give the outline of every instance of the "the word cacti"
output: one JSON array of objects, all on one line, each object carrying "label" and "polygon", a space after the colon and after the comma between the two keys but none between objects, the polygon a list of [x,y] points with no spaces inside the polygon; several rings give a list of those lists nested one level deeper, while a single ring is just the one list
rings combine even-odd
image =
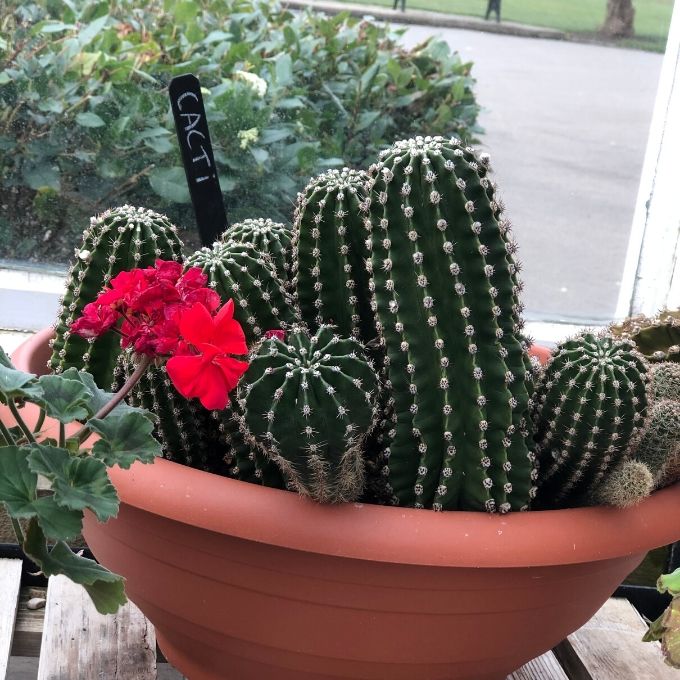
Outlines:
[{"label": "the word cacti", "polygon": [[113,333],[96,339],[86,339],[70,332],[70,326],[81,314],[85,306],[95,300],[103,287],[121,271],[153,265],[156,259],[181,260],[182,243],[177,235],[177,229],[164,216],[150,210],[124,205],[92,218],[89,228],[85,230],[82,245],[76,249],[76,257],[68,273],[65,293],[55,327],[56,336],[52,344],[53,353],[47,365],[57,374],[72,366],[91,373],[98,385],[107,388],[111,385],[115,364],[120,351],[119,340]]},{"label": "the word cacti", "polygon": [[294,238],[293,287],[296,291],[304,321],[312,328],[325,323],[336,325],[339,335],[355,337],[366,345],[377,335],[370,303],[369,274],[365,265],[371,254],[367,244],[367,217],[359,210],[365,199],[366,173],[345,168],[341,171],[330,170],[313,179],[298,196],[294,216]]},{"label": "the word cacti", "polygon": [[249,441],[264,451],[279,467],[288,486],[321,502],[334,503],[356,500],[364,488],[364,465],[361,446],[377,419],[378,380],[370,361],[365,358],[362,347],[355,339],[341,339],[332,327],[323,326],[311,337],[301,327],[295,327],[283,341],[275,337],[263,341],[251,358],[251,365],[238,389],[239,404],[244,414],[243,424]]},{"label": "the word cacti", "polygon": [[[172,384],[163,365],[159,367],[152,366],[148,368],[128,395],[127,400],[131,405],[144,408],[156,415],[155,435],[161,444],[164,458],[206,471],[218,471],[221,466],[222,455],[219,443],[219,429],[210,412],[203,407],[197,399],[188,400],[178,393]],[[132,374],[136,366],[134,353],[130,350],[125,350],[120,355],[114,371],[114,391],[119,390]]]},{"label": "the word cacti", "polygon": [[292,231],[282,223],[275,222],[270,219],[256,218],[258,219],[246,219],[231,226],[224,232],[220,240],[253,244],[258,251],[271,257],[277,272],[278,278],[285,283],[290,277],[290,272],[292,264]]},{"label": "the word cacti", "polygon": [[536,450],[539,458],[540,474],[537,504],[541,506],[565,506],[594,491],[612,468],[631,454],[635,447],[646,418],[650,394],[650,367],[631,340],[619,340],[605,334],[585,333],[559,345],[544,370],[533,397]]},{"label": "the word cacti", "polygon": [[377,327],[386,355],[386,388],[392,393],[393,423],[388,439],[388,479],[398,504],[448,510],[454,509],[500,511],[527,509],[534,490],[535,466],[528,421],[530,364],[521,332],[519,265],[514,259],[515,245],[488,172],[488,158],[452,139],[421,137],[396,143],[369,169],[368,198],[364,205],[370,229],[373,302]]},{"label": "the word cacti", "polygon": [[187,266],[199,267],[208,278],[208,285],[218,292],[223,301],[233,298],[235,305],[234,318],[242,325],[249,344],[261,338],[266,331],[274,329],[284,329],[297,320],[297,314],[292,298],[285,290],[271,259],[265,254],[260,253],[252,244],[228,241],[214,243],[212,248],[203,247],[187,259]]}]

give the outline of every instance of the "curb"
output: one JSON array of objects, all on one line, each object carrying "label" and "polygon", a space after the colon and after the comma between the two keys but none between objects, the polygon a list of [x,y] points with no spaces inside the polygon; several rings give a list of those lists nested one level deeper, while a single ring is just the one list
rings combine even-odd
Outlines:
[{"label": "curb", "polygon": [[513,36],[559,40],[566,40],[566,34],[560,30],[532,26],[510,22],[499,23],[473,17],[468,17],[421,10],[408,10],[404,12],[379,6],[348,3],[331,0],[283,0],[283,6],[292,9],[304,9],[308,8],[330,14],[335,14],[345,11],[360,17],[369,16],[394,23],[423,25],[441,28],[454,28],[479,31]]}]

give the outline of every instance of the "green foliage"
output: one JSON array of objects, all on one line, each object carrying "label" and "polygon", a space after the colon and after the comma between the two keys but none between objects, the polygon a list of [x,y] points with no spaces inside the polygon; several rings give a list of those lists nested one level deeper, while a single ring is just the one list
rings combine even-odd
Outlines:
[{"label": "green foliage", "polygon": [[611,326],[610,330],[615,337],[628,338],[634,341],[639,351],[649,360],[653,362],[680,362],[680,309],[676,310],[664,310],[652,318],[641,315],[628,318],[622,322]]},{"label": "green foliage", "polygon": [[[176,223],[191,224],[186,186],[168,107],[167,86],[172,76],[191,71],[201,79],[222,187],[231,217],[238,220],[256,212],[286,221],[290,198],[313,172],[346,164],[358,167],[393,139],[421,131],[470,137],[476,130],[477,107],[469,68],[443,41],[430,40],[408,51],[396,45],[401,32],[342,14],[332,17],[310,12],[290,13],[277,3],[258,0],[190,0],[183,2],[74,0],[67,3],[8,1],[0,10],[3,39],[0,45],[0,182],[12,219],[8,233],[0,235],[6,256],[62,259],[86,217],[123,198],[168,213]],[[56,192],[61,199],[59,228],[46,232],[39,216]]]},{"label": "green foliage", "polygon": [[660,641],[666,663],[675,668],[680,668],[680,568],[671,573],[663,575],[658,579],[657,588],[660,593],[669,593],[673,596],[671,602],[659,618],[650,624],[649,629],[643,638],[644,641]]},{"label": "green foliage", "polygon": [[[91,375],[71,369],[60,375],[38,377],[15,369],[0,350],[0,400],[8,405],[16,424],[0,421],[0,499],[12,519],[17,538],[26,554],[33,559],[45,575],[63,574],[85,587],[100,613],[113,613],[125,602],[123,579],[93,562],[73,553],[65,542],[80,534],[84,510],[91,510],[101,522],[117,515],[119,502],[115,489],[108,479],[107,467],[117,464],[127,467],[136,460],[150,463],[161,450],[151,433],[153,425],[147,412],[124,405],[116,406],[106,418],[99,407],[113,398],[94,386]],[[45,413],[58,422],[59,440],[46,438],[40,431]],[[24,420],[19,407],[26,401],[39,406],[41,415],[35,425]],[[86,421],[81,429],[67,439],[65,427],[75,420]],[[100,436],[93,449],[81,445],[94,430]],[[49,491],[38,493],[38,474],[49,481]],[[25,533],[18,520],[29,520]]]}]

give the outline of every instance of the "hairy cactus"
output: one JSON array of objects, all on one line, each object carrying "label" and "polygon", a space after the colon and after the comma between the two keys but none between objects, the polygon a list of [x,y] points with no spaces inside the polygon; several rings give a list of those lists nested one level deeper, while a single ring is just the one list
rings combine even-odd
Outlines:
[{"label": "hairy cactus", "polygon": [[201,268],[208,278],[208,285],[217,291],[223,301],[233,298],[235,305],[234,318],[242,325],[248,344],[260,339],[267,330],[287,328],[297,317],[292,299],[285,291],[270,257],[258,252],[253,244],[228,241],[215,243],[212,248],[203,247],[187,259],[186,265]]},{"label": "hairy cactus", "polygon": [[649,468],[658,484],[670,459],[680,444],[680,402],[668,399],[663,399],[654,403],[649,410],[649,416],[643,432],[633,454],[635,459],[641,461]]},{"label": "hairy cactus", "polygon": [[364,468],[362,446],[378,415],[376,407],[378,388],[377,377],[369,361],[364,357],[361,345],[353,339],[341,339],[331,326],[323,326],[311,337],[303,330],[297,327],[288,333],[285,343],[276,338],[265,340],[251,357],[251,365],[238,389],[239,403],[244,415],[243,424],[248,440],[263,450],[280,468],[289,487],[320,502],[335,503],[356,500],[364,487]]},{"label": "hairy cactus", "polygon": [[[163,457],[176,462],[207,471],[216,472],[221,469],[223,456],[219,444],[219,432],[218,427],[211,415],[196,399],[188,400],[178,393],[170,381],[164,365],[149,367],[128,395],[127,399],[132,405],[145,408],[154,413],[157,418],[154,434],[162,446]],[[125,350],[120,354],[114,373],[114,388],[117,392],[135,370],[135,359],[132,350]]]},{"label": "hairy cactus", "polygon": [[656,488],[663,488],[680,481],[680,444],[678,444],[674,450],[669,455],[665,465],[658,478]]},{"label": "hairy cactus", "polygon": [[520,332],[522,326],[514,243],[493,184],[488,177],[488,156],[479,156],[456,140],[428,137],[399,142],[380,155],[380,161],[369,169],[369,198],[364,205],[369,215],[373,301],[377,327],[386,356],[386,387],[392,394],[393,422],[388,439],[388,480],[394,492],[393,502],[421,508],[502,511],[526,509],[532,495],[535,472],[528,422],[530,364]]},{"label": "hairy cactus", "polygon": [[674,311],[664,310],[655,317],[650,318],[642,315],[632,317],[619,324],[612,325],[610,331],[617,337],[632,339],[641,353],[649,360],[654,362],[665,361],[680,362],[680,309]]},{"label": "hairy cactus", "polygon": [[86,339],[70,332],[70,324],[80,316],[86,304],[94,301],[104,286],[120,272],[134,268],[152,266],[157,258],[180,261],[182,245],[175,227],[165,217],[150,210],[125,205],[105,212],[92,220],[89,228],[84,231],[82,245],[76,251],[76,257],[68,273],[65,293],[55,326],[56,336],[52,344],[53,353],[47,365],[57,374],[72,366],[90,372],[98,385],[107,388],[111,385],[115,363],[120,352],[119,339],[113,332],[96,339]]},{"label": "hairy cactus", "polygon": [[303,319],[312,328],[325,323],[336,325],[339,335],[355,337],[366,345],[376,336],[374,320],[370,305],[369,280],[366,263],[370,255],[366,242],[367,235],[366,218],[360,213],[360,205],[365,199],[365,172],[346,169],[330,170],[313,179],[298,196],[294,215],[293,286],[297,293]]},{"label": "hairy cactus", "polygon": [[635,505],[651,494],[654,488],[654,478],[652,473],[644,463],[636,460],[625,460],[620,463],[606,476],[602,482],[593,492],[591,502],[597,505],[608,505],[623,508]]},{"label": "hairy cactus", "polygon": [[259,252],[266,254],[271,258],[276,270],[278,278],[285,283],[289,279],[292,259],[292,252],[291,248],[292,236],[291,230],[283,224],[275,222],[270,219],[256,218],[258,219],[246,219],[229,227],[222,235],[221,241],[233,241],[239,243],[252,243]]},{"label": "hairy cactus", "polygon": [[537,504],[544,507],[557,507],[567,505],[597,488],[606,474],[633,450],[647,413],[650,375],[648,364],[630,340],[617,340],[610,336],[585,333],[559,345],[544,370],[533,397],[536,450],[539,458],[540,474]]},{"label": "hairy cactus", "polygon": [[664,362],[652,365],[654,396],[656,400],[667,399],[675,400],[680,402],[680,364],[671,362]]}]

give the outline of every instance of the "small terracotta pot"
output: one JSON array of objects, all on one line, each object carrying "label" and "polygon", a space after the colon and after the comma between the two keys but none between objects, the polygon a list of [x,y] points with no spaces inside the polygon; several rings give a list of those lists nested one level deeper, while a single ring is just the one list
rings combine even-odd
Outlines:
[{"label": "small terracotta pot", "polygon": [[[122,500],[119,517],[103,525],[87,514],[84,535],[100,562],[126,577],[128,595],[154,623],[161,648],[171,663],[192,680],[497,680],[549,649],[588,620],[650,549],[679,539],[680,484],[659,492],[633,509],[590,508],[495,515],[467,512],[437,512],[356,504],[322,506],[287,492],[238,482],[159,459],[152,465],[135,465],[127,472],[114,467],[109,474]],[[21,368],[35,370],[41,346],[33,339],[34,352],[21,348]]]}]

